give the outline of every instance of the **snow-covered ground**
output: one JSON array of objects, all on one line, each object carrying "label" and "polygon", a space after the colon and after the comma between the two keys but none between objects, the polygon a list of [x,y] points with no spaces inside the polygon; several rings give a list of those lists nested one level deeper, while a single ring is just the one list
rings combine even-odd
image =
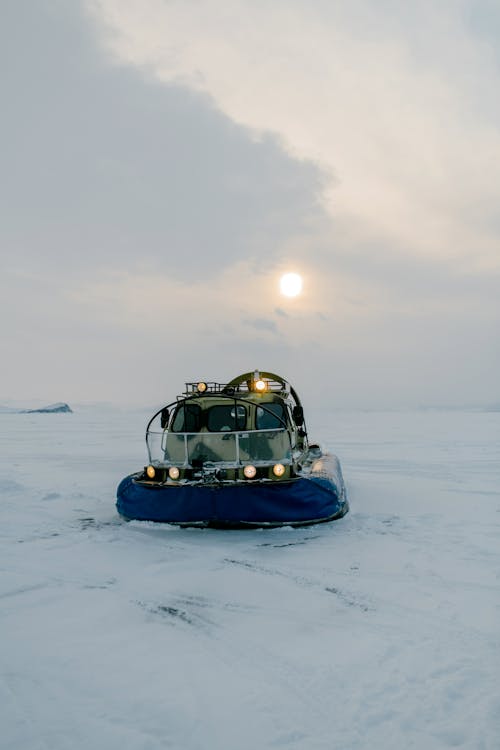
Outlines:
[{"label": "snow-covered ground", "polygon": [[354,413],[309,414],[310,434],[340,455],[350,497],[351,513],[339,522],[298,529],[248,531],[184,530],[164,525],[121,521],[114,509],[114,491],[121,477],[145,463],[143,434],[148,411],[121,411],[105,407],[75,407],[75,414],[0,414],[1,579],[0,590],[0,744],[3,750],[116,750],[256,750],[267,748],[314,750],[442,750],[446,748],[498,750],[500,743],[500,413],[458,412]]}]

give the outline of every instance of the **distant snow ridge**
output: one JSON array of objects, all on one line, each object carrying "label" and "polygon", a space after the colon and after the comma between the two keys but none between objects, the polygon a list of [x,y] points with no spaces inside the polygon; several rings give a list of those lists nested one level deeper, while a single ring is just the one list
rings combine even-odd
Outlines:
[{"label": "distant snow ridge", "polygon": [[72,410],[68,404],[62,402],[58,402],[41,408],[33,409],[23,410],[23,413],[72,413]]},{"label": "distant snow ridge", "polygon": [[72,413],[72,410],[68,404],[63,402],[58,402],[44,407],[32,409],[19,409],[0,406],[0,413],[16,413],[20,414],[22,413],[26,414],[39,413]]}]

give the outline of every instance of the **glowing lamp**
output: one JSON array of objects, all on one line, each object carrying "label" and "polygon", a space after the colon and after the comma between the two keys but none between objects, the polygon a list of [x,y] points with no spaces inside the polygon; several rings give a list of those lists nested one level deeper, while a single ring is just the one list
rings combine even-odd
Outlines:
[{"label": "glowing lamp", "polygon": [[198,392],[203,393],[207,390],[207,383],[205,382],[199,382],[197,386],[197,388]]},{"label": "glowing lamp", "polygon": [[170,467],[168,472],[170,479],[175,480],[179,479],[180,472],[178,468],[176,467]]},{"label": "glowing lamp", "polygon": [[273,472],[276,477],[280,477],[284,475],[285,471],[285,467],[282,463],[277,463],[273,468]]},{"label": "glowing lamp", "polygon": [[254,383],[254,387],[256,391],[261,392],[265,391],[266,389],[266,383],[264,380],[260,379]]},{"label": "glowing lamp", "polygon": [[246,466],[245,466],[243,471],[244,475],[247,479],[253,479],[256,475],[256,468],[252,465],[248,465]]},{"label": "glowing lamp", "polygon": [[153,479],[154,478],[156,473],[155,468],[151,465],[149,465],[146,470],[147,476],[151,479]]}]

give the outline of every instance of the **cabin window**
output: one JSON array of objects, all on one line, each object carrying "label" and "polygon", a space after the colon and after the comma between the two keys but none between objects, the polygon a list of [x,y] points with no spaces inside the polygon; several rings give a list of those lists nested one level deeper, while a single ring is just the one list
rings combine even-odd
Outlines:
[{"label": "cabin window", "polygon": [[208,410],[207,423],[208,430],[213,432],[230,431],[245,429],[246,421],[246,408],[242,405],[236,405],[215,405]]},{"label": "cabin window", "polygon": [[183,403],[178,409],[173,420],[172,427],[172,432],[199,432],[201,424],[201,409],[198,404],[188,403]]},{"label": "cabin window", "polygon": [[269,403],[265,405],[265,409],[259,406],[256,411],[256,429],[279,429],[285,427],[285,414],[283,406],[281,403]]}]

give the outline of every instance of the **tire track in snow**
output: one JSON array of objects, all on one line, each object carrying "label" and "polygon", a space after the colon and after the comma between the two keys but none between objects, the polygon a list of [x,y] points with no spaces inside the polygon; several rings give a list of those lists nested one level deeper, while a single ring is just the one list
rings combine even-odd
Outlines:
[{"label": "tire track in snow", "polygon": [[245,568],[253,572],[266,575],[283,577],[302,587],[319,590],[335,595],[339,601],[349,607],[354,607],[359,609],[364,612],[368,612],[375,609],[374,605],[368,604],[359,597],[350,592],[345,591],[337,586],[326,586],[322,581],[274,568],[267,567],[254,562],[229,558],[224,558],[224,562]]}]

